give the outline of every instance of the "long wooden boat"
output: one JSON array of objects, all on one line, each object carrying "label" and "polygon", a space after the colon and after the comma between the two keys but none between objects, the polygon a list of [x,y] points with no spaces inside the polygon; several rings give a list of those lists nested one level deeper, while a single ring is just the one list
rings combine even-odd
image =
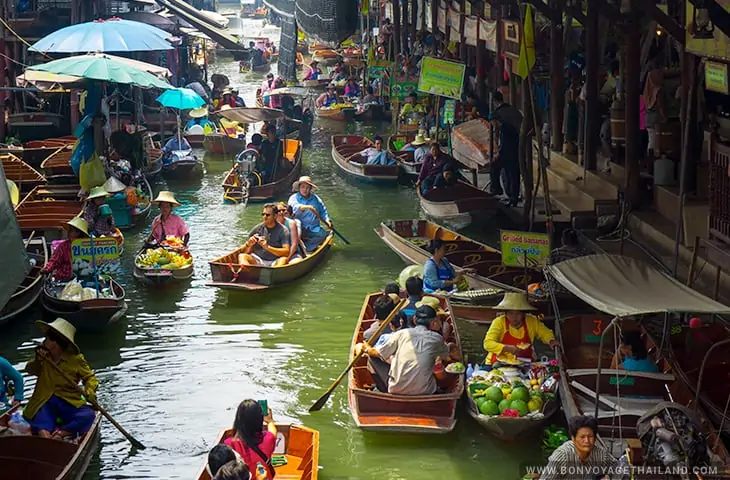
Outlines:
[{"label": "long wooden boat", "polygon": [[194,273],[194,261],[183,267],[175,269],[153,268],[149,268],[145,267],[139,263],[138,259],[143,254],[146,249],[142,248],[135,258],[133,276],[137,279],[154,286],[160,286],[172,283],[181,283],[190,280]]},{"label": "long wooden boat", "polygon": [[11,113],[7,115],[8,128],[15,133],[19,137],[25,140],[36,140],[54,136],[62,135],[68,131],[68,123],[64,128],[65,116],[61,114],[41,111],[42,112],[27,112]]},{"label": "long wooden boat", "polygon": [[312,46],[309,47],[312,52],[312,60],[324,65],[334,65],[342,58],[336,51],[329,48],[321,48],[314,50],[312,50]]},{"label": "long wooden boat", "polygon": [[26,249],[29,259],[33,262],[32,266],[21,283],[5,305],[0,310],[0,327],[17,317],[31,307],[38,299],[41,292],[43,283],[42,279],[41,270],[45,266],[49,259],[49,254],[45,237],[34,237],[28,244]]},{"label": "long wooden boat", "polygon": [[452,186],[433,189],[423,196],[419,188],[417,191],[422,210],[432,218],[463,228],[473,223],[487,220],[493,217],[499,209],[500,203],[498,198],[466,182],[460,180]]},{"label": "long wooden boat", "polygon": [[394,157],[405,174],[412,176],[417,176],[420,172],[423,163],[414,161],[414,151],[402,151],[395,147],[395,143],[400,142],[405,145],[411,142],[415,139],[415,135],[392,135],[388,141],[388,150]]},{"label": "long wooden boat", "polygon": [[[624,452],[626,448],[625,439],[638,438],[636,427],[637,420],[661,402],[674,402],[694,410],[707,433],[705,437],[707,445],[712,454],[717,455],[725,470],[730,463],[730,455],[701,406],[695,410],[694,396],[685,383],[676,375],[670,363],[658,353],[658,347],[642,328],[629,320],[622,320],[621,330],[639,330],[644,335],[650,358],[656,362],[660,373],[651,373],[635,371],[615,370],[610,368],[614,352],[613,342],[605,342],[601,351],[599,347],[600,335],[595,334],[610,324],[612,316],[597,313],[566,318],[559,322],[556,334],[561,344],[559,389],[562,406],[567,418],[582,414],[594,416],[595,410],[597,379],[600,383],[598,421],[599,427],[598,432],[603,442],[615,455]],[[599,377],[597,367],[600,360],[601,368]],[[717,476],[711,478],[729,478],[724,475]]]},{"label": "long wooden boat", "polygon": [[39,200],[50,199],[57,200],[78,201],[81,188],[78,184],[59,185],[49,184],[39,186],[32,190],[29,195],[32,199]]},{"label": "long wooden boat", "polygon": [[470,238],[427,220],[415,220],[386,220],[375,230],[379,237],[399,256],[408,264],[424,265],[431,255],[426,249],[432,239],[441,239],[446,245],[446,258],[459,271],[465,268],[475,269],[476,273],[465,273],[471,288],[482,289],[498,288],[512,290],[516,288],[524,290],[526,285],[543,281],[545,277],[540,270],[536,270],[504,266],[500,251]]},{"label": "long wooden boat", "polygon": [[[276,479],[289,480],[317,480],[319,467],[319,431],[299,425],[276,423],[277,431],[277,440],[274,455],[284,455],[287,461],[285,465],[275,467]],[[216,444],[222,443],[233,435],[232,430],[224,430],[218,436]],[[197,477],[198,480],[212,480],[204,464]]]},{"label": "long wooden boat", "polygon": [[203,145],[205,150],[205,151],[211,153],[219,155],[228,155],[232,156],[237,154],[246,148],[246,139],[234,138],[225,134],[217,133],[205,134]]},{"label": "long wooden boat", "polygon": [[172,161],[168,163],[163,163],[162,172],[165,177],[176,179],[186,179],[194,177],[198,177],[204,173],[203,162],[190,152],[188,155],[182,158],[176,158]]},{"label": "long wooden boat", "polygon": [[204,144],[205,134],[196,134],[186,133],[184,136],[187,141],[192,148],[196,149],[200,148],[204,148]]},{"label": "long wooden boat", "polygon": [[114,297],[106,298],[96,298],[78,302],[63,300],[59,298],[65,284],[49,281],[44,283],[41,299],[41,303],[44,309],[52,314],[65,319],[74,325],[79,332],[101,332],[109,325],[118,321],[126,314],[127,307],[124,288],[114,280],[110,280],[110,286]]},{"label": "long wooden boat", "polygon": [[229,253],[210,262],[212,281],[206,285],[229,289],[243,291],[259,291],[279,286],[296,280],[310,273],[324,260],[333,240],[333,236],[331,232],[323,243],[314,252],[309,252],[304,259],[282,266],[275,267],[257,266],[245,266],[240,264],[239,256],[243,251],[243,246]]},{"label": "long wooden boat", "polygon": [[0,154],[12,154],[16,156],[32,167],[36,169],[40,168],[41,163],[50,155],[62,147],[71,147],[77,139],[71,135],[66,137],[52,138],[41,140],[33,140],[25,143],[21,146],[0,146]]},{"label": "long wooden boat", "polygon": [[0,155],[0,161],[4,170],[6,178],[14,182],[18,187],[21,194],[29,193],[33,188],[46,183],[46,179],[39,172],[23,161],[14,155],[10,154]]},{"label": "long wooden boat", "polygon": [[78,184],[78,178],[71,167],[70,162],[72,154],[72,150],[65,148],[59,148],[57,151],[47,157],[41,164],[41,169],[48,182],[52,184]]},{"label": "long wooden boat", "polygon": [[374,147],[374,143],[366,137],[355,135],[333,135],[331,140],[332,146],[332,157],[341,170],[359,180],[373,182],[388,182],[395,183],[398,179],[398,165],[370,165],[366,164],[366,158],[354,155],[370,147]]},{"label": "long wooden boat", "polygon": [[[416,433],[447,433],[453,430],[457,421],[455,414],[458,402],[464,391],[464,377],[460,375],[448,375],[446,382],[439,385],[447,392],[442,394],[411,396],[395,395],[370,389],[376,383],[367,367],[367,358],[363,356],[358,361],[348,375],[348,395],[350,411],[358,427],[365,430]],[[363,334],[374,322],[374,303],[381,293],[367,295],[360,313],[351,344],[350,358],[354,357],[354,349],[357,344],[363,342]],[[453,342],[461,348],[457,328],[452,318],[448,317],[444,323],[449,325],[450,336],[444,341]],[[446,299],[441,298],[442,308],[447,309]]]},{"label": "long wooden boat", "polygon": [[60,238],[61,233],[64,229],[64,224],[81,213],[82,207],[81,201],[73,200],[55,200],[52,198],[36,199],[32,191],[16,206],[15,213],[20,227],[24,234],[30,234],[34,229],[37,233],[52,239]]},{"label": "long wooden boat", "polygon": [[347,106],[325,107],[321,107],[316,109],[317,116],[322,119],[341,121],[352,121],[355,115],[356,107],[352,105],[345,105]]},{"label": "long wooden boat", "polygon": [[[101,414],[96,412],[95,418],[89,431],[78,444],[30,435],[0,434],[0,451],[2,451],[2,479],[7,480],[81,480],[100,444],[100,432]],[[10,416],[20,407],[16,407],[3,414],[0,418],[0,431],[9,428]]]},{"label": "long wooden boat", "polygon": [[234,203],[239,203],[246,199],[250,202],[265,202],[271,200],[280,195],[290,193],[292,183],[300,176],[302,168],[302,141],[288,139],[283,141],[285,145],[284,156],[292,163],[292,168],[283,175],[278,175],[279,178],[273,182],[259,186],[250,187],[245,193],[240,182],[236,166],[234,165],[225,178],[222,185],[224,192],[223,196],[225,200]]}]

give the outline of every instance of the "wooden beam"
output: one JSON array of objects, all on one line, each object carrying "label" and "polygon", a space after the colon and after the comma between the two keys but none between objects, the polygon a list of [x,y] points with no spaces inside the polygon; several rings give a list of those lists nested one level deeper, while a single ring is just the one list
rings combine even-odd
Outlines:
[{"label": "wooden beam", "polygon": [[596,2],[603,16],[604,16],[612,23],[616,26],[623,27],[623,23],[624,19],[619,9],[609,4],[604,1],[591,0]]},{"label": "wooden beam", "polygon": [[653,0],[637,0],[637,6],[649,14],[661,27],[665,31],[670,35],[678,42],[682,45],[685,45],[686,37],[685,29],[663,11],[657,7]]},{"label": "wooden beam", "polygon": [[[628,31],[625,38],[627,43],[624,48],[625,54],[622,58],[625,62],[623,66],[624,77],[622,82],[624,91],[625,139],[625,168],[624,182],[625,196],[631,205],[638,205],[639,199],[640,157],[641,158],[639,130],[640,120],[639,115],[641,70],[640,57],[641,51],[634,47],[641,43],[641,36],[636,1],[632,0],[630,6],[628,25]],[[650,36],[654,32],[648,32]]]},{"label": "wooden beam", "polygon": [[578,20],[578,21],[585,29],[587,22],[587,17],[579,8],[566,6],[566,13],[570,13],[574,19]]},{"label": "wooden beam", "polygon": [[[551,141],[551,148],[555,151],[561,151],[563,143],[563,134],[562,129],[565,101],[565,95],[563,35],[562,24],[552,24],[550,28],[550,53],[551,93],[550,97],[551,131],[552,136]],[[564,0],[550,0],[554,10],[561,11],[564,4]]]},{"label": "wooden beam", "polygon": [[545,4],[543,0],[523,0],[527,3],[531,5],[539,12],[544,16],[553,24],[562,24],[562,12],[550,7]]}]

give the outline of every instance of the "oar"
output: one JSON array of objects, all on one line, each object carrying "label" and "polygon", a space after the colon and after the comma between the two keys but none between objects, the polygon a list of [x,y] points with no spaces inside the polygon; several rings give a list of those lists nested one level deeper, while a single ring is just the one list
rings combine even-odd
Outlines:
[{"label": "oar", "polygon": [[333,232],[342,240],[346,243],[344,244],[350,245],[350,242],[332,226],[328,223],[320,216],[316,210],[317,209],[312,210],[316,217],[322,222]]},{"label": "oar", "polygon": [[28,250],[27,249],[30,243],[34,237],[36,232],[33,230],[26,241],[24,245],[24,249]]},{"label": "oar", "polygon": [[140,441],[136,439],[129,433],[93,398],[86,398],[84,390],[78,385],[78,383],[71,378],[64,372],[48,357],[43,360],[53,367],[59,375],[73,385],[80,394],[84,396],[89,403],[93,406],[106,418],[111,422],[114,427],[135,447],[141,450],[146,448]]},{"label": "oar", "polygon": [[[336,387],[340,384],[342,380],[348,373],[359,359],[362,354],[355,356],[347,367],[338,377],[328,389],[315,403],[309,410],[311,412],[321,410],[329,398]],[[371,347],[396,315],[407,303],[407,299],[402,299],[391,312],[385,320],[383,320],[374,334],[366,344]]]}]

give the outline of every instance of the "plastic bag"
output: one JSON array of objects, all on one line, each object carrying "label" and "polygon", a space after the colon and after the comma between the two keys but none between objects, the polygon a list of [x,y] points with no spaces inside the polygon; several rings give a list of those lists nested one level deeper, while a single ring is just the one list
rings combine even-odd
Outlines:
[{"label": "plastic bag", "polygon": [[93,188],[104,184],[106,180],[106,173],[102,162],[98,155],[95,152],[90,159],[81,165],[79,173],[79,181],[82,188],[88,192]]},{"label": "plastic bag", "polygon": [[83,288],[83,290],[81,294],[81,301],[84,301],[97,298],[97,294],[95,289],[93,288],[85,287],[87,288]]},{"label": "plastic bag", "polygon": [[81,283],[76,280],[72,280],[65,286],[59,297],[61,300],[72,301],[78,301],[82,293],[83,289]]},{"label": "plastic bag", "polygon": [[22,435],[31,435],[31,426],[25,419],[20,411],[15,411],[11,416],[8,423],[9,428],[13,430],[15,434]]}]

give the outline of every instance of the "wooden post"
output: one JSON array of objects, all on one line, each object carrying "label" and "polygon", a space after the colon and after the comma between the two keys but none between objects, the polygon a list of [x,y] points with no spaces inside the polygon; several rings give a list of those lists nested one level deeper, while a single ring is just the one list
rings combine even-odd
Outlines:
[{"label": "wooden post", "polygon": [[721,278],[722,269],[720,265],[716,265],[716,270],[715,281],[714,286],[713,299],[717,301],[719,297],[720,282]]},{"label": "wooden post", "polygon": [[[552,24],[550,28],[550,69],[551,74],[550,89],[551,131],[552,135],[551,142],[551,146],[554,151],[561,151],[563,143],[563,121],[565,102],[564,79],[564,63],[563,38],[561,25],[557,24]],[[563,0],[551,0],[551,8],[563,12]]]},{"label": "wooden post", "polygon": [[392,41],[394,49],[392,53],[392,58],[396,60],[398,55],[401,51],[401,14],[400,7],[397,2],[397,0],[393,4],[393,30]]},{"label": "wooden post", "polygon": [[[494,52],[495,63],[494,68],[494,78],[493,91],[500,91],[504,81],[504,69],[505,61],[501,58],[501,54],[503,47],[503,42],[501,30],[502,26],[501,20],[503,16],[502,8],[495,8],[497,25],[496,46],[496,52]],[[512,103],[511,98],[509,103]]]},{"label": "wooden post", "polygon": [[486,81],[486,72],[485,61],[487,57],[486,42],[485,40],[480,38],[480,25],[483,18],[483,10],[484,2],[477,3],[479,9],[476,15],[477,21],[476,69],[477,85],[477,91],[480,101],[483,102],[487,100]]},{"label": "wooden post", "polygon": [[[532,136],[529,132],[534,131],[532,105],[528,78],[522,80],[521,91],[521,109],[523,114],[523,118],[520,130],[520,139],[518,155],[520,172],[521,173],[524,199],[523,218],[524,224],[531,228],[530,221],[532,208],[534,201],[532,197],[534,189]],[[515,79],[520,78],[515,76],[512,80],[511,84],[516,83]]]},{"label": "wooden post", "polygon": [[398,0],[402,6],[402,20],[403,24],[402,29],[402,43],[400,53],[405,54],[410,51],[409,46],[409,39],[410,29],[408,25],[409,17],[409,9],[408,0]]},{"label": "wooden post", "polygon": [[634,205],[639,202],[640,152],[639,108],[640,98],[640,76],[641,72],[640,55],[640,49],[634,47],[640,43],[640,30],[639,23],[636,17],[638,13],[632,1],[628,17],[628,31],[626,37],[626,43],[625,54],[621,58],[626,60],[623,70],[622,87],[625,104],[625,174],[624,181],[626,200]]},{"label": "wooden post", "polygon": [[[412,42],[415,42],[418,37],[418,22],[419,8],[418,4],[419,0],[412,0],[411,9],[411,20],[410,25]],[[423,25],[422,28],[425,29],[425,25]]]},{"label": "wooden post", "polygon": [[687,286],[691,288],[693,283],[694,278],[694,270],[695,270],[701,241],[701,237],[696,235],[695,239],[694,246],[691,263],[690,264],[688,273],[687,282],[686,281]]},{"label": "wooden post", "polygon": [[434,38],[434,42],[439,32],[438,25],[438,14],[439,10],[440,2],[439,0],[431,0],[431,30]]},{"label": "wooden post", "polygon": [[597,159],[598,121],[599,102],[598,93],[599,88],[598,81],[598,72],[602,56],[598,49],[598,26],[599,8],[595,1],[588,1],[587,6],[587,23],[584,27],[585,31],[585,48],[586,70],[585,89],[586,93],[584,114],[586,119],[584,135],[583,156],[586,170],[596,170]]},{"label": "wooden post", "polygon": [[459,47],[460,57],[459,57],[464,63],[468,65],[467,51],[467,47],[465,38],[465,28],[466,0],[460,0],[460,13],[459,17],[460,33],[460,43]]}]

